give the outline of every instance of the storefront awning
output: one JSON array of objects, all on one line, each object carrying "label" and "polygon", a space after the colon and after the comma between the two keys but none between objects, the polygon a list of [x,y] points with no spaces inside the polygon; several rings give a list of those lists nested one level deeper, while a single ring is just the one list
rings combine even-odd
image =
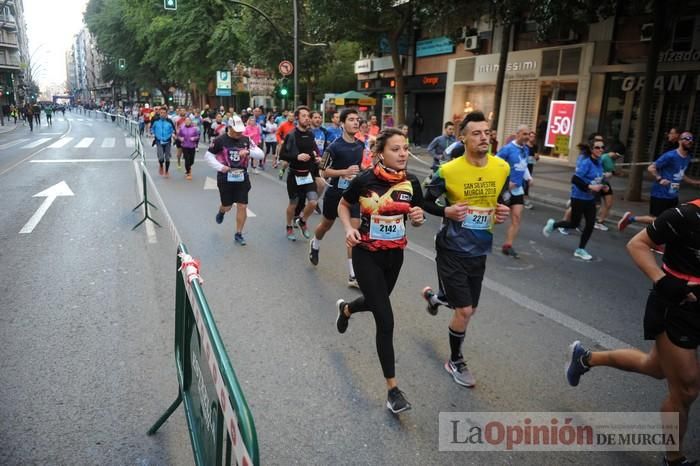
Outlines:
[{"label": "storefront awning", "polygon": [[336,95],[334,99],[332,99],[336,106],[351,106],[355,105],[366,106],[372,106],[376,105],[376,99],[355,91],[348,91],[341,94]]}]

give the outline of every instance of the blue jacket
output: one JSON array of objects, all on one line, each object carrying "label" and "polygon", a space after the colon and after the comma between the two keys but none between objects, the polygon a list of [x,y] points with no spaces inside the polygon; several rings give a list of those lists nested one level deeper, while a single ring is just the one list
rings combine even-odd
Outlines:
[{"label": "blue jacket", "polygon": [[157,142],[161,144],[165,144],[171,142],[172,136],[174,132],[174,125],[170,119],[162,119],[160,118],[154,122],[151,129]]}]

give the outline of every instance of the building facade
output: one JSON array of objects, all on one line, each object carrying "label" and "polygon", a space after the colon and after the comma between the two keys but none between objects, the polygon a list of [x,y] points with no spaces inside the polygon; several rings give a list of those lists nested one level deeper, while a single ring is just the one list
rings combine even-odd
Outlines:
[{"label": "building facade", "polygon": [[0,93],[0,104],[4,105],[15,104],[21,104],[24,100],[24,81],[28,63],[28,43],[24,18],[24,10],[22,0],[8,0],[0,4]]}]

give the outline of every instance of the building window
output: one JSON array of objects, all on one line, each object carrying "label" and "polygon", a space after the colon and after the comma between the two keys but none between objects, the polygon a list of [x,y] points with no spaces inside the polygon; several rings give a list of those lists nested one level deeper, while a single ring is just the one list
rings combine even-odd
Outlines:
[{"label": "building window", "polygon": [[693,35],[695,27],[695,18],[682,18],[677,21],[674,28],[673,41],[673,45],[672,47],[674,51],[688,51],[692,49],[693,39]]}]

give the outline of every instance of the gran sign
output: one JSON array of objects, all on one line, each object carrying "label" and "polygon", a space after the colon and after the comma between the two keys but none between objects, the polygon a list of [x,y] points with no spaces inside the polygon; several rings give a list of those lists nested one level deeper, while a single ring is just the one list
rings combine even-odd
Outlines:
[{"label": "gran sign", "polygon": [[[691,76],[684,74],[673,74],[671,75],[661,75],[657,76],[654,82],[654,88],[660,91],[679,92],[687,90],[686,88],[692,86],[694,79],[695,90],[700,92],[700,75],[696,76]],[[621,86],[622,92],[637,91],[644,87],[645,77],[641,76],[626,76],[622,81]]]}]

